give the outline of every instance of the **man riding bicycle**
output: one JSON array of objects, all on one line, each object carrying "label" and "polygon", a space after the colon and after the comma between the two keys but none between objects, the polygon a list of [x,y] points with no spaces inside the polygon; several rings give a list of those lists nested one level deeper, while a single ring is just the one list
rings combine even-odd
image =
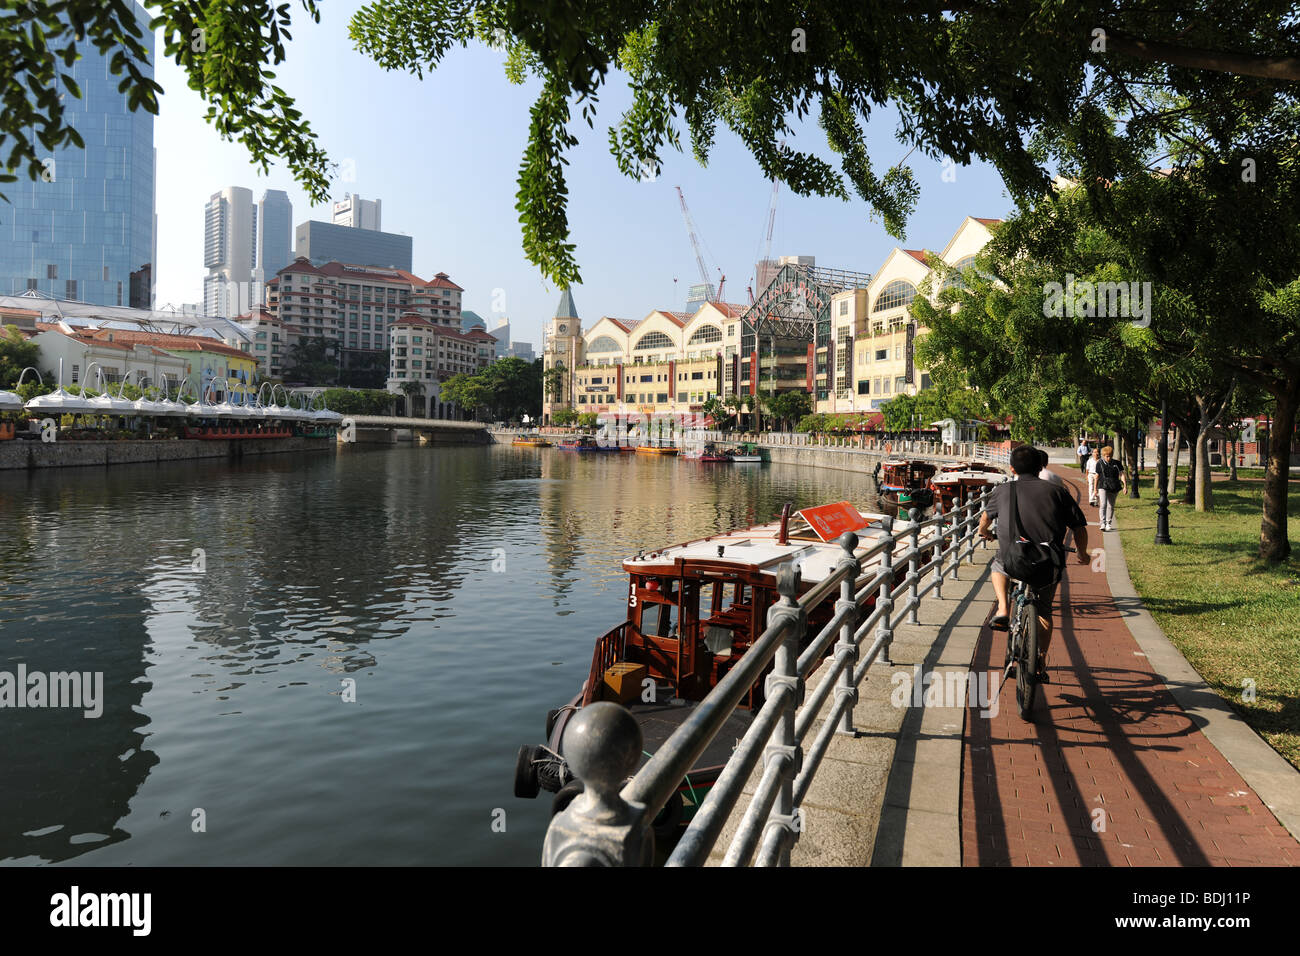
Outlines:
[{"label": "man riding bicycle", "polygon": [[[1022,444],[1011,452],[1010,462],[1015,478],[1017,521],[1021,540],[1045,544],[1058,555],[1058,569],[1049,582],[1034,588],[1035,604],[1039,612],[1040,638],[1040,671],[1043,667],[1051,637],[1051,608],[1064,560],[1064,540],[1067,529],[1073,532],[1078,564],[1089,564],[1087,522],[1070,492],[1064,485],[1039,479],[1041,461],[1037,449]],[[1009,622],[1009,578],[1002,563],[1002,556],[1012,543],[1010,536],[1013,522],[1004,516],[1008,510],[1013,482],[1005,482],[994,489],[980,521],[979,532],[985,539],[993,539],[989,530],[993,520],[1003,514],[1004,518],[998,522],[999,555],[991,563],[992,577],[997,600],[997,613],[990,625],[997,630],[1006,630]]]}]

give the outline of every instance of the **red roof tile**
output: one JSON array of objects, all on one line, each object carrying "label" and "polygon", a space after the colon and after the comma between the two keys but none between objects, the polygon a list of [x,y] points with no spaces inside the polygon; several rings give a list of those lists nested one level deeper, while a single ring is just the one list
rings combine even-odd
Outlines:
[{"label": "red roof tile", "polygon": [[972,217],[978,222],[988,226],[999,224],[1004,220],[999,219]]},{"label": "red roof tile", "polygon": [[926,253],[922,250],[906,250],[905,248],[904,252],[920,262],[926,263]]}]

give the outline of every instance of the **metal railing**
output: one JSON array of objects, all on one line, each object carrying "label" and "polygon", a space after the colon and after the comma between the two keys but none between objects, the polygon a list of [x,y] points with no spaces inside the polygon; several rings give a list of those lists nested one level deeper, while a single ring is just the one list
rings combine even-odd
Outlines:
[{"label": "metal railing", "polygon": [[[634,776],[644,746],[641,731],[631,713],[615,703],[597,702],[581,708],[564,731],[564,756],[585,791],[552,820],[543,847],[544,866],[648,866],[653,857],[652,823],[771,661],[775,663],[764,684],[764,703],[666,861],[669,866],[703,865],[742,795],[742,789],[762,757],[763,772],[722,864],[746,866],[757,854],[757,865],[790,865],[790,851],[800,832],[799,807],[835,733],[854,734],[852,711],[869,668],[878,659],[887,663],[895,629],[904,622],[918,624],[917,609],[931,590],[939,597],[945,579],[955,579],[962,559],[973,562],[978,522],[991,490],[985,490],[948,514],[918,521],[895,533],[892,518],[883,519],[884,537],[857,556],[858,536],[848,532],[837,541],[842,550],[833,572],[798,599],[799,573],[788,563],[777,572],[778,602],[769,609],[766,629],[723,678]],[[805,647],[809,613],[838,593],[832,618]],[[817,688],[805,703],[805,680],[839,636]],[[805,750],[805,738],[832,694],[834,699],[814,740]],[[877,557],[864,576],[863,562]],[[864,614],[867,600],[874,596],[874,607]]]}]

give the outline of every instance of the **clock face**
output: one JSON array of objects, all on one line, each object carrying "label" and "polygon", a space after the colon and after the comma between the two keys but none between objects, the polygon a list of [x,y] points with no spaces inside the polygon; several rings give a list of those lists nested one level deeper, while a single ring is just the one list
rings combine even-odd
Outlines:
[{"label": "clock face", "polygon": [[567,325],[561,322],[557,327],[559,333],[562,334],[566,333],[567,329]]}]

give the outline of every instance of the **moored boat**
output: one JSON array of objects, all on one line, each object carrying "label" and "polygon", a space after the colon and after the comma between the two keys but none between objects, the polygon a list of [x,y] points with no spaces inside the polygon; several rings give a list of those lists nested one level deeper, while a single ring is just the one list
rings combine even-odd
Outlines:
[{"label": "moored boat", "polygon": [[917,459],[886,459],[878,464],[876,472],[878,498],[882,504],[899,510],[900,514],[915,508],[923,511],[933,506],[933,492],[928,484],[937,471],[937,464]]},{"label": "moored boat", "polygon": [[680,449],[674,446],[666,445],[643,444],[636,446],[635,451],[640,454],[667,456],[675,456],[679,454]]},{"label": "moored boat", "polygon": [[552,443],[545,439],[540,437],[516,436],[512,442],[513,446],[534,447],[551,447]]},{"label": "moored boat", "polygon": [[590,453],[597,453],[618,452],[617,447],[612,445],[601,445],[594,437],[587,435],[581,435],[573,438],[562,440],[558,446],[561,451],[568,451]]},{"label": "moored boat", "polygon": [[[548,713],[545,745],[521,747],[516,764],[515,795],[535,798],[542,788],[555,793],[554,812],[561,810],[582,788],[567,768],[563,732],[575,713],[595,701],[610,700],[627,707],[642,729],[647,760],[690,715],[697,704],[734,668],[767,627],[767,611],[778,599],[777,572],[791,563],[799,568],[798,590],[802,595],[832,574],[844,552],[838,538],[849,530],[859,537],[855,553],[860,557],[886,537],[883,514],[861,514],[850,502],[839,502],[791,514],[788,504],[780,520],[636,555],[622,562],[629,577],[625,620],[597,639],[588,675],[579,692],[564,706]],[[764,679],[771,665],[758,677],[713,744],[693,766],[656,822],[656,830],[665,836],[695,809],[721,772],[736,739],[743,735],[764,699]],[[811,642],[835,613],[834,602],[825,601],[810,612],[805,642]],[[873,575],[879,570],[880,555],[865,560],[862,575]],[[858,610],[866,612],[874,605],[874,594],[861,599]],[[921,531],[922,548],[935,537],[935,528]],[[900,561],[894,582],[904,581],[908,566]],[[893,524],[894,534],[911,526],[904,521]],[[896,545],[895,554],[908,549],[905,538]]]},{"label": "moored boat", "polygon": [[937,509],[945,514],[980,493],[985,487],[1006,481],[1008,476],[996,469],[989,466],[988,470],[978,469],[968,469],[945,471],[932,477],[929,483],[934,493]]},{"label": "moored boat", "polygon": [[761,463],[763,459],[760,454],[757,445],[753,443],[742,443],[736,451],[731,455],[731,461],[738,464],[745,463]]}]

